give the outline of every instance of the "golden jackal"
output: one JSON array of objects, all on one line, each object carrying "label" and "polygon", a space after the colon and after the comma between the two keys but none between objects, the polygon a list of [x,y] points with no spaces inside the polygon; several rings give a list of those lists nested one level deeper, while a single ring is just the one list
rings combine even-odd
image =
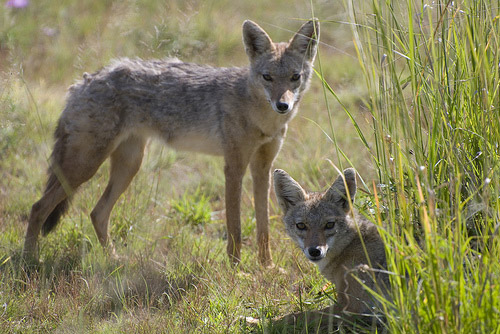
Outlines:
[{"label": "golden jackal", "polygon": [[318,42],[319,25],[317,20],[311,20],[303,25],[288,43],[273,43],[265,31],[252,21],[245,21],[243,25],[243,41],[251,66],[240,68],[217,68],[182,62],[176,59],[143,61],[139,60],[121,59],[93,74],[84,74],[83,79],[70,87],[66,105],[55,132],[55,144],[50,163],[48,181],[42,198],[32,206],[23,252],[25,258],[37,259],[37,240],[41,230],[45,234],[51,231],[67,208],[71,196],[81,184],[90,179],[107,158],[111,158],[111,172],[108,185],[90,216],[100,244],[111,247],[108,232],[108,222],[111,210],[119,197],[125,190],[140,167],[146,140],[154,134],[174,148],[225,156],[225,191],[228,240],[227,251],[232,261],[239,262],[241,245],[240,206],[242,179],[246,169],[250,165],[254,190],[260,262],[264,265],[272,264],[268,231],[268,204],[271,166],[282,145],[289,121],[296,115],[299,102],[309,83]]},{"label": "golden jackal", "polygon": [[375,225],[351,211],[350,200],[353,200],[356,192],[356,174],[354,169],[350,168],[344,171],[343,176],[339,176],[330,188],[324,193],[306,193],[300,185],[283,170],[274,170],[274,188],[280,206],[284,212],[283,219],[286,231],[291,238],[302,250],[307,258],[318,265],[320,272],[335,285],[338,296],[337,303],[333,308],[333,313],[340,316],[370,314],[374,312],[373,307],[377,304],[372,295],[365,289],[367,287],[378,293],[386,294],[389,282],[386,270],[386,260],[384,244]]}]

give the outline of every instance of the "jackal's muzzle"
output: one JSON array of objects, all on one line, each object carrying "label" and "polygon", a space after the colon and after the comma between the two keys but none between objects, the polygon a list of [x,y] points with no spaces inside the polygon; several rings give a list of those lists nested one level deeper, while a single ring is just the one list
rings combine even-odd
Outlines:
[{"label": "jackal's muzzle", "polygon": [[326,255],[329,246],[325,245],[323,246],[315,246],[304,249],[304,252],[306,256],[309,260],[314,262],[323,259]]}]

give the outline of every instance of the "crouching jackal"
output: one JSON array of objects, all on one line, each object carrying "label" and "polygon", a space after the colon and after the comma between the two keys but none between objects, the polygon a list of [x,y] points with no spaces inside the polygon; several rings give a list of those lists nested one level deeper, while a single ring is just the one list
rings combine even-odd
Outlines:
[{"label": "crouching jackal", "polygon": [[111,247],[108,234],[108,222],[111,211],[118,198],[125,190],[140,167],[146,142],[149,137],[157,136],[174,148],[224,156],[225,162],[225,193],[228,240],[227,251],[232,261],[239,262],[241,245],[240,208],[242,178],[249,164],[252,173],[260,262],[264,265],[272,264],[269,242],[268,223],[268,202],[272,164],[282,145],[289,121],[296,115],[299,102],[309,83],[318,42],[319,25],[317,20],[311,20],[303,25],[288,43],[274,43],[263,29],[249,20],[243,23],[243,41],[251,66],[240,68],[216,68],[181,62],[176,59],[154,60],[149,61],[122,59],[92,74],[84,74],[83,79],[70,87],[66,104],[55,132],[55,145],[50,161],[48,182],[41,198],[32,207],[25,239],[23,254],[25,258],[37,259],[37,240],[41,230],[45,234],[51,231],[68,207],[69,199],[80,185],[90,179],[107,158],[111,158],[111,172],[108,186],[90,215],[100,244]]},{"label": "crouching jackal", "polygon": [[307,258],[318,265],[320,272],[335,285],[338,297],[337,302],[333,308],[333,313],[341,317],[372,314],[377,303],[367,289],[368,288],[379,294],[386,295],[389,282],[386,270],[386,260],[384,244],[375,225],[351,211],[351,204],[356,192],[356,174],[354,169],[345,169],[343,176],[339,176],[328,190],[324,193],[306,193],[301,186],[283,170],[274,170],[274,188],[280,206],[284,212],[283,219],[286,231],[291,238],[302,250]]}]

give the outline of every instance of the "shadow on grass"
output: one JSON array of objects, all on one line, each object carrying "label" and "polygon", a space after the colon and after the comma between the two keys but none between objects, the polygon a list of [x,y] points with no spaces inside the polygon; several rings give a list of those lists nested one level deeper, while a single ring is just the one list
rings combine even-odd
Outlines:
[{"label": "shadow on grass", "polygon": [[198,280],[198,276],[192,269],[188,270],[181,270],[173,272],[167,272],[148,263],[141,262],[133,265],[119,274],[114,274],[114,278],[108,279],[104,288],[106,295],[112,297],[112,307],[114,311],[123,308],[148,308],[167,309],[174,305],[185,294],[197,284]]},{"label": "shadow on grass", "polygon": [[271,319],[267,318],[263,320],[248,317],[242,320],[243,326],[248,333],[385,333],[384,326],[381,322],[372,322],[373,317],[366,318],[344,319],[339,316],[334,314],[331,306],[321,310],[315,311],[308,311],[293,313],[280,317]]},{"label": "shadow on grass", "polygon": [[35,303],[42,302],[43,297],[50,295],[56,300],[63,300],[73,297],[75,305],[83,306],[85,314],[103,319],[114,317],[123,311],[169,309],[197,284],[199,275],[201,269],[192,266],[173,271],[169,271],[143,257],[114,259],[104,258],[92,259],[91,263],[86,264],[81,254],[73,253],[53,255],[45,258],[43,262],[33,263],[26,263],[22,257],[22,249],[12,251],[11,254],[0,254],[0,283],[4,284],[4,292],[13,296],[27,294],[31,295]]}]

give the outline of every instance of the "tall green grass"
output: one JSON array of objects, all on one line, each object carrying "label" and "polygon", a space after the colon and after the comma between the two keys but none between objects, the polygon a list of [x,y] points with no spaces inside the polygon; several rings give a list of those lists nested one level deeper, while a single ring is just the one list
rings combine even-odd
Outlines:
[{"label": "tall green grass", "polygon": [[364,2],[347,1],[347,6],[359,63],[366,85],[365,104],[372,127],[371,133],[364,134],[353,119],[359,137],[373,136],[373,142],[364,141],[378,175],[379,183],[368,186],[372,208],[365,211],[379,226],[386,244],[393,291],[392,299],[386,302],[387,330],[396,333],[498,333],[500,326],[500,248],[499,235],[500,100],[499,95],[500,3],[483,0],[473,1],[438,1],[431,3],[411,1],[374,1]]}]

